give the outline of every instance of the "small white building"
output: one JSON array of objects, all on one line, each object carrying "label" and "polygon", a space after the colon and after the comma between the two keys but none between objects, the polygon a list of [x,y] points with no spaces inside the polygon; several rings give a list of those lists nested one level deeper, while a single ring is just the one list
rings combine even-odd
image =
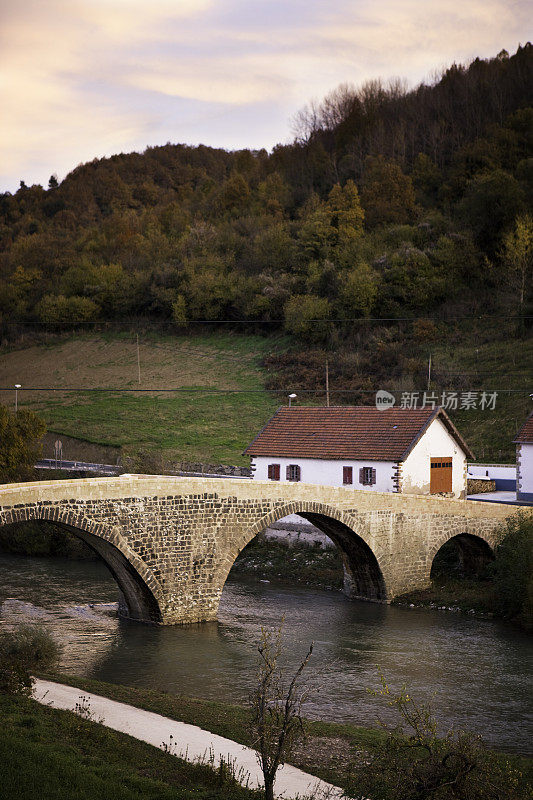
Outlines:
[{"label": "small white building", "polygon": [[243,453],[250,455],[253,478],[261,480],[301,482],[375,491],[421,494],[446,494],[464,498],[466,490],[467,459],[474,456],[443,409],[410,409],[390,408],[383,410],[372,407],[281,407]]},{"label": "small white building", "polygon": [[516,480],[517,501],[533,502],[533,412],[528,418],[514,441],[516,445],[516,459],[517,465]]}]

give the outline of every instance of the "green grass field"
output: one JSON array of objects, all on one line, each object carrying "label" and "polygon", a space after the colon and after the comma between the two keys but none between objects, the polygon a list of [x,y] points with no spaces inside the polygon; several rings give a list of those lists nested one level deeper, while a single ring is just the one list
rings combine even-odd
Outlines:
[{"label": "green grass field", "polygon": [[250,800],[261,796],[258,791],[252,792],[221,776],[209,767],[191,764],[124,734],[118,733],[72,713],[42,706],[31,700],[0,695],[0,719],[2,726],[0,744],[1,800],[110,800]]},{"label": "green grass field", "polygon": [[[116,334],[103,337],[85,336],[65,338],[46,344],[0,353],[0,386],[9,386],[19,382],[25,389],[19,393],[19,402],[42,415],[51,431],[99,444],[144,449],[167,460],[197,461],[245,465],[250,462],[241,453],[280,403],[264,386],[264,373],[259,364],[264,353],[284,341],[252,336],[218,335],[190,337],[146,335],[140,341],[141,384],[138,380],[136,340]],[[3,392],[0,401],[12,404],[13,392]]]}]

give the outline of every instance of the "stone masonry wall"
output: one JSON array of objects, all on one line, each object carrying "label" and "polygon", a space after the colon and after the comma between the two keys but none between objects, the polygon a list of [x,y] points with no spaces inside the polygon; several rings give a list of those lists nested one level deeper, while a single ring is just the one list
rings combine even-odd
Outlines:
[{"label": "stone masonry wall", "polygon": [[[287,514],[298,513],[308,517],[336,540],[349,571],[353,571],[358,587],[365,586],[380,571],[386,599],[428,584],[432,560],[440,546],[455,534],[468,533],[482,538],[494,547],[496,526],[517,509],[513,506],[501,506],[432,497],[369,492],[304,484],[278,484],[234,479],[172,478],[165,476],[124,476],[118,477],[16,484],[0,487],[0,525],[28,519],[51,519],[102,545],[98,551],[111,567],[124,594],[130,617],[146,621],[173,624],[215,620],[223,585],[238,553],[258,533]],[[361,571],[360,559],[367,560],[369,569]]]}]

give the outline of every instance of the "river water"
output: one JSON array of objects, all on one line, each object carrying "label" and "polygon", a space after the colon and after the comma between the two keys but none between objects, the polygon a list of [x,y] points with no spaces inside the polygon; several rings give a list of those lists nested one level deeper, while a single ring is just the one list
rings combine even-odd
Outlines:
[{"label": "river water", "polygon": [[400,608],[350,601],[338,593],[230,578],[223,592],[218,622],[188,627],[153,627],[119,620],[116,613],[119,590],[103,563],[0,555],[0,625],[5,626],[21,621],[42,621],[64,646],[60,670],[108,681],[243,704],[255,683],[258,662],[256,649],[261,626],[276,627],[284,615],[284,653],[288,667],[295,667],[313,640],[314,651],[307,675],[313,689],[304,713],[309,717],[374,726],[378,717],[394,722],[392,712],[366,690],[379,687],[379,668],[395,689],[404,684],[416,699],[430,701],[440,723],[481,733],[487,742],[504,750],[533,753],[533,720],[531,690],[533,643],[528,635],[508,625],[450,613]]}]

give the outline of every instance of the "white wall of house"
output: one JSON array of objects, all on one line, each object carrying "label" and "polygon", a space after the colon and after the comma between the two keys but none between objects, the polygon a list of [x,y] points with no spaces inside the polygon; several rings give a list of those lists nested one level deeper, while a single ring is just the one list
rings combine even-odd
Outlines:
[{"label": "white wall of house", "polygon": [[501,464],[488,464],[468,463],[468,475],[471,477],[488,477],[489,479],[500,480],[516,480],[516,464],[511,464],[507,465]]},{"label": "white wall of house", "polygon": [[[301,482],[330,486],[343,486],[343,467],[353,467],[353,484],[347,488],[360,489],[365,489],[384,492],[390,492],[394,491],[393,477],[396,466],[394,462],[373,461],[335,460],[299,458],[252,457],[251,462],[253,479],[268,481],[268,464],[280,464],[280,482],[286,482],[286,467],[292,464],[299,465],[301,469]],[[373,467],[376,471],[376,483],[370,486],[360,485],[359,480],[359,470],[363,467]]]},{"label": "white wall of house", "polygon": [[517,445],[517,499],[533,501],[533,443],[522,443]]},{"label": "white wall of house", "polygon": [[517,469],[516,464],[505,465],[503,464],[477,464],[468,463],[468,477],[479,478],[485,478],[488,480],[495,480],[496,491],[516,491]]},{"label": "white wall of house", "polygon": [[455,497],[463,497],[466,489],[466,455],[439,419],[434,419],[428,428],[402,464],[402,493],[430,494],[430,458],[452,458],[452,491]]}]

